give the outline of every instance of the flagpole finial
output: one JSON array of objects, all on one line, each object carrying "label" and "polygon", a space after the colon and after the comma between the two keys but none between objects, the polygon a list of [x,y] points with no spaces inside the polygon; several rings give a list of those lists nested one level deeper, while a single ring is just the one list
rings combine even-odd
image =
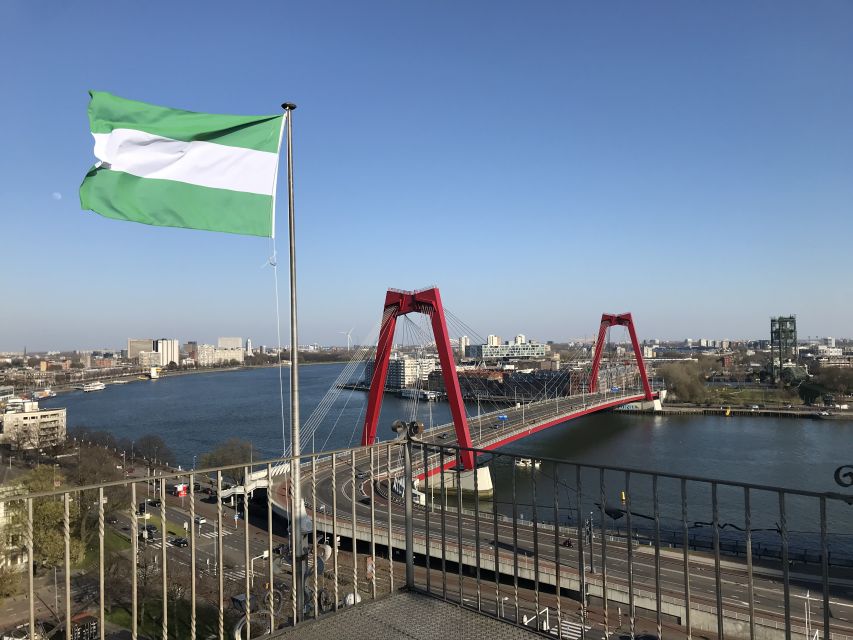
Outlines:
[{"label": "flagpole finial", "polygon": [[291,111],[296,109],[297,105],[293,103],[286,102],[281,105],[281,108],[287,111]]}]

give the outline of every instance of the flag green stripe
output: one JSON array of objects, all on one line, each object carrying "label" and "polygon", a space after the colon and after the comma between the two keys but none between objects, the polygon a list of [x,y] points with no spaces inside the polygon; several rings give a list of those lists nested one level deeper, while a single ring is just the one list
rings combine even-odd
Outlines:
[{"label": "flag green stripe", "polygon": [[82,209],[90,209],[108,218],[138,222],[151,225],[188,228],[266,237],[272,236],[272,196],[198,186],[176,181],[141,178],[122,172],[93,168],[87,175],[79,189]]},{"label": "flag green stripe", "polygon": [[244,116],[209,114],[172,109],[126,99],[104,92],[90,91],[91,98],[88,109],[91,133],[109,133],[116,129],[133,129],[169,138],[188,142],[197,140],[250,149],[278,153],[281,127],[283,115],[271,116]]}]

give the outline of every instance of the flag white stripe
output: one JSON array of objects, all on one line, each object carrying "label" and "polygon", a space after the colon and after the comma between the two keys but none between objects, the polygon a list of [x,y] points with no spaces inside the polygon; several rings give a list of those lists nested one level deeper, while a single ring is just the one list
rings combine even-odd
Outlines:
[{"label": "flag white stripe", "polygon": [[172,180],[199,186],[231,190],[270,196],[274,194],[278,154],[202,141],[185,142],[132,129],[115,129],[110,133],[92,133],[95,140],[94,154],[102,163],[107,163],[112,170],[123,172],[142,178]]}]

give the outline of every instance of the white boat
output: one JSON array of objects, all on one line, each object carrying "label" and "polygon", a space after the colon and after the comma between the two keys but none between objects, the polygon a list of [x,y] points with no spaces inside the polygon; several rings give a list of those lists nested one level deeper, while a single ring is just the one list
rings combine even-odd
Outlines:
[{"label": "white boat", "polygon": [[84,384],[82,388],[83,392],[90,392],[104,390],[106,386],[103,382],[97,381],[99,382],[93,382]]},{"label": "white boat", "polygon": [[520,467],[529,468],[539,468],[542,463],[538,460],[534,460],[531,458],[518,458],[515,462],[516,466]]},{"label": "white boat", "polygon": [[46,389],[34,391],[32,394],[32,399],[36,401],[45,399],[50,398],[56,397],[57,394],[47,387]]},{"label": "white boat", "polygon": [[437,401],[439,398],[439,392],[420,389],[401,389],[400,395],[402,398],[423,400],[428,401]]}]

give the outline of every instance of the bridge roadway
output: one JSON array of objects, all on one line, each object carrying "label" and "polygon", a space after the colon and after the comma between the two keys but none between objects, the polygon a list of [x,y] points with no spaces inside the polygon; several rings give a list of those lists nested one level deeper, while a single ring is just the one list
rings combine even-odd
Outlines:
[{"label": "bridge roadway", "polygon": [[[359,541],[387,546],[390,509],[392,547],[405,550],[404,505],[375,492],[376,482],[386,486],[389,471],[387,443],[355,450],[355,468],[349,455],[337,458],[333,483],[331,458],[318,463],[314,480],[308,467],[303,470],[303,496],[319,530],[349,538],[353,535],[352,512],[356,515],[355,535]],[[628,390],[614,398],[612,393],[589,394],[580,399],[560,398],[559,414],[555,399],[490,413],[468,421],[476,448],[491,449],[575,417],[642,399]],[[462,562],[470,567],[476,566],[476,547],[480,545],[480,568],[491,572],[495,565],[494,539],[499,541],[498,566],[505,580],[515,574],[512,519],[499,517],[496,537],[491,513],[481,511],[479,542],[475,534],[476,522],[473,512],[448,509],[444,515],[445,557],[449,563],[459,560],[458,540],[461,531]],[[561,588],[580,592],[577,528],[561,527],[556,534],[551,526],[517,520],[515,531],[519,549],[538,550],[539,583],[555,585],[558,565]],[[652,546],[635,547],[630,569],[624,538],[607,538],[607,588],[609,601],[621,604],[623,614],[627,616],[629,574],[633,579],[635,602],[639,608],[655,611],[655,560]],[[758,637],[784,637],[784,609],[781,568],[754,566],[755,615]],[[694,629],[716,632],[716,584],[713,556],[690,552],[691,619]],[[746,564],[737,559],[723,559],[721,566],[722,594],[726,633],[748,635],[749,608]],[[660,573],[662,612],[684,620],[684,569],[681,549],[662,549]],[[822,605],[815,595],[821,593],[820,575],[791,574],[791,614],[796,633],[805,633],[804,607],[807,591],[811,592],[810,608],[813,629],[822,623]],[[441,506],[431,511],[428,541],[425,508],[415,507],[415,553],[423,559],[428,549],[434,563],[441,555]],[[853,601],[846,597],[853,581],[831,580],[831,591],[845,594],[832,596],[833,638],[853,640]],[[584,567],[587,592],[595,598],[602,595],[601,546],[596,536],[596,574]],[[438,445],[456,444],[452,424],[430,429],[421,440]],[[518,557],[518,578],[535,579],[533,557]],[[401,447],[391,444],[390,476],[397,477],[402,473]],[[274,500],[282,511],[286,511],[287,489],[281,481],[274,488]],[[446,576],[449,589],[458,591],[456,574]],[[375,459],[372,477],[355,477],[370,472],[370,450]],[[573,540],[573,550],[558,546],[567,537]],[[551,519],[547,506],[542,509],[540,517]],[[491,594],[484,589],[483,599],[494,598],[494,585]],[[508,420],[497,422],[497,415],[505,414]],[[511,594],[503,584],[500,595]],[[466,577],[467,590],[474,578]],[[438,467],[433,457],[428,464]],[[429,482],[437,487],[438,477]]]}]

